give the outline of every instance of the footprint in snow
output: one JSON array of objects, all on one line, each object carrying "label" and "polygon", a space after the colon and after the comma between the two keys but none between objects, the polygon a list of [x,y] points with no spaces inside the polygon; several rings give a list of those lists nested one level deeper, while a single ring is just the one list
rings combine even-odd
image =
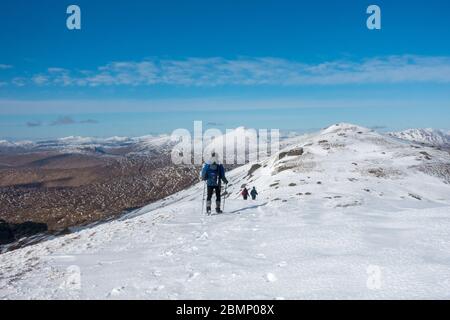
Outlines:
[{"label": "footprint in snow", "polygon": [[207,232],[204,232],[202,235],[197,238],[197,240],[199,240],[203,241],[208,240],[209,236]]},{"label": "footprint in snow", "polygon": [[278,280],[276,276],[274,275],[276,274],[271,273],[267,273],[266,275],[266,279],[268,282],[272,282],[272,283],[277,281]]},{"label": "footprint in snow", "polygon": [[158,286],[157,286],[149,290],[146,290],[146,293],[149,294],[153,294],[155,292],[160,291],[166,288],[165,287],[164,285],[160,285]]},{"label": "footprint in snow", "polygon": [[287,262],[286,261],[282,261],[276,265],[279,267],[286,267],[287,266]]},{"label": "footprint in snow", "polygon": [[169,257],[174,255],[174,253],[170,250],[166,250],[168,251],[165,251],[160,255],[163,256]]},{"label": "footprint in snow", "polygon": [[116,287],[115,289],[114,287],[108,295],[110,297],[116,297],[122,294],[125,288],[126,287]]},{"label": "footprint in snow", "polygon": [[189,274],[188,279],[187,281],[189,282],[193,280],[199,276],[201,274],[198,272],[193,272]]},{"label": "footprint in snow", "polygon": [[162,274],[163,273],[159,270],[155,270],[152,272],[153,276],[158,277],[160,277]]}]

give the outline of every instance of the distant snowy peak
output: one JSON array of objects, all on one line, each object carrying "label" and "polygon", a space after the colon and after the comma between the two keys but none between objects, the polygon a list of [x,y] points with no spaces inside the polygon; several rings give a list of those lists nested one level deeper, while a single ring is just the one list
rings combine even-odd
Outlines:
[{"label": "distant snowy peak", "polygon": [[[383,179],[405,179],[416,174],[416,170],[439,178],[447,182],[449,178],[447,171],[448,154],[425,145],[419,148],[403,142],[397,138],[379,133],[371,129],[344,123],[340,123],[324,129],[319,132],[298,137],[294,143],[282,148],[279,153],[258,163],[251,164],[243,175],[242,179],[247,179],[249,185],[255,186],[266,194],[272,194],[273,190],[269,186],[290,185],[305,185],[309,179],[316,179],[319,185],[337,183],[335,187],[337,191],[343,187],[338,181],[346,181],[355,182],[370,178]],[[239,187],[244,183],[240,183],[236,185]]]},{"label": "distant snowy peak", "polygon": [[10,146],[11,143],[8,141],[4,140],[0,140],[0,146]]},{"label": "distant snowy peak", "polygon": [[131,138],[131,144],[134,148],[135,152],[142,153],[146,153],[156,151],[168,151],[175,144],[172,140],[170,135],[162,134],[163,135],[155,136],[151,135],[133,138]]},{"label": "distant snowy peak", "polygon": [[404,131],[396,132],[392,132],[388,134],[392,136],[401,139],[414,142],[423,143],[436,146],[446,146],[450,145],[450,137],[449,133],[441,130],[432,129],[428,128],[429,129],[409,129]]},{"label": "distant snowy peak", "polygon": [[346,132],[351,132],[360,134],[363,133],[367,133],[371,131],[370,129],[356,125],[348,123],[338,123],[322,130],[321,133],[322,135],[337,133],[343,134]]},{"label": "distant snowy peak", "polygon": [[13,142],[5,140],[0,140],[0,147],[17,148],[23,148],[30,147],[34,146],[34,143],[30,141],[21,141]]}]

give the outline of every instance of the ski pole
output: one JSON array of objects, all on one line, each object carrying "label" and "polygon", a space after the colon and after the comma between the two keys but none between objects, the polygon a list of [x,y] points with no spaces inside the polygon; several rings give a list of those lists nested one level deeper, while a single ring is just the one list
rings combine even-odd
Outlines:
[{"label": "ski pole", "polygon": [[202,204],[201,215],[203,215],[204,205],[205,196],[206,182],[204,184],[202,199]]},{"label": "ski pole", "polygon": [[224,212],[225,207],[225,203],[227,196],[227,190],[228,182],[225,186],[224,197],[223,202],[223,206],[222,211]]}]

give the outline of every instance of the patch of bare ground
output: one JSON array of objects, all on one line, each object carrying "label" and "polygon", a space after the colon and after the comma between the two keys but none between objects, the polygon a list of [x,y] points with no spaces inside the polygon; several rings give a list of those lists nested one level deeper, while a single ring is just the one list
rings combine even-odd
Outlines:
[{"label": "patch of bare ground", "polygon": [[379,167],[375,168],[370,168],[366,170],[365,169],[365,174],[367,174],[378,178],[389,179],[396,179],[401,177],[402,176],[402,172],[391,168],[386,168]]},{"label": "patch of bare ground", "polygon": [[448,163],[432,163],[430,164],[426,164],[418,166],[414,166],[410,168],[412,168],[420,171],[426,174],[437,177],[437,178],[442,179],[445,183],[449,184],[450,182],[450,164]]}]

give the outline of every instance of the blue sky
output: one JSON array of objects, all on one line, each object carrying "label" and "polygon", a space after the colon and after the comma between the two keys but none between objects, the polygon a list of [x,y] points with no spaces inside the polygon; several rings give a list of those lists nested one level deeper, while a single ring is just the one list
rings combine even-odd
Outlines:
[{"label": "blue sky", "polygon": [[[294,130],[310,130],[343,121],[395,130],[411,127],[431,127],[449,129],[450,100],[450,4],[447,0],[389,1],[334,0],[302,1],[257,1],[211,0],[183,1],[99,0],[51,1],[3,0],[0,7],[0,139],[38,139],[74,135],[136,135],[165,132],[181,127],[192,128],[192,120],[201,120],[229,128],[242,125],[259,128],[276,128]],[[71,4],[80,5],[82,13],[82,31],[69,31],[66,27],[66,7]],[[366,8],[371,4],[378,4],[382,11],[382,31],[371,31],[366,28]]]}]

